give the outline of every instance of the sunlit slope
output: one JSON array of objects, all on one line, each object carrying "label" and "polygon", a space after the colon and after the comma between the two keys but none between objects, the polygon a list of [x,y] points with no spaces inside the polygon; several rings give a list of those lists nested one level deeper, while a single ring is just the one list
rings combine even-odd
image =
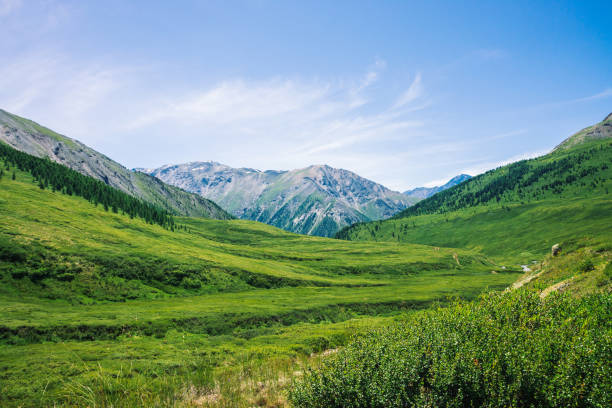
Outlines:
[{"label": "sunlit slope", "polygon": [[545,254],[553,244],[574,239],[591,238],[604,242],[612,240],[612,143],[607,140],[589,142],[535,159],[522,161],[490,171],[421,202],[386,221],[355,225],[340,232],[337,237],[358,241],[391,241],[477,249],[490,256],[518,262],[525,262]]}]

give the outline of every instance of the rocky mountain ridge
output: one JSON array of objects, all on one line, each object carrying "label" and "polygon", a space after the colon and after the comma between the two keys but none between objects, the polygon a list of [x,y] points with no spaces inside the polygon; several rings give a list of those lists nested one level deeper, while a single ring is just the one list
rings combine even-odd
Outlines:
[{"label": "rocky mountain ridge", "polygon": [[387,218],[419,200],[396,192],[347,170],[334,168],[327,165],[315,165],[300,169],[285,171],[266,170],[262,171],[249,168],[234,168],[216,162],[208,161],[163,166],[156,169],[137,169],[160,179],[165,182],[213,200],[236,217],[267,223],[293,232],[323,236],[333,236],[337,230],[352,223]]}]

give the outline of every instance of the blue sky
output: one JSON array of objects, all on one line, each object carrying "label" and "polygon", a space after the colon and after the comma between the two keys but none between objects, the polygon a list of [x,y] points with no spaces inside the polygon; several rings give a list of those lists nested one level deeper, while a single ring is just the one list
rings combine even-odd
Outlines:
[{"label": "blue sky", "polygon": [[94,147],[128,167],[150,167],[197,160],[215,160],[232,166],[265,169],[289,169],[324,163],[352,171],[397,190],[440,183],[461,172],[475,174],[513,160],[545,153],[570,134],[612,113],[612,2],[486,1],[475,2],[403,1],[107,1],[0,0],[0,107],[29,118]]}]

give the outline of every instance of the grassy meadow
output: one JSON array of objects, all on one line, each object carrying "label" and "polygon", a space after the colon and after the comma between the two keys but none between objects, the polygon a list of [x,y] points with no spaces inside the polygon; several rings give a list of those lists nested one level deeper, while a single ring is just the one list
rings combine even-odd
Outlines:
[{"label": "grassy meadow", "polygon": [[510,263],[503,273],[491,273],[501,266],[477,251],[393,243],[360,243],[296,235],[263,224],[237,220],[224,221],[177,217],[175,231],[96,206],[83,199],[42,188],[29,174],[6,166],[0,184],[0,368],[0,406],[270,406],[286,404],[286,389],[294,377],[330,350],[346,344],[353,337],[454,297],[472,299],[485,290],[505,288],[521,275]]}]

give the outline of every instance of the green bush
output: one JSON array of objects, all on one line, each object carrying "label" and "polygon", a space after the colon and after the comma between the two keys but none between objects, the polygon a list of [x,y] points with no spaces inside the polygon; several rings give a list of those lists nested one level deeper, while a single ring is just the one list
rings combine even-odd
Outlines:
[{"label": "green bush", "polygon": [[294,384],[290,393],[290,400],[297,407],[612,407],[612,295],[602,294],[576,300],[566,295],[552,295],[543,300],[534,292],[522,290],[507,294],[491,294],[471,303],[459,302],[450,307],[421,313],[399,326],[374,332],[353,342],[345,350],[323,361],[320,368],[306,372],[303,378]]},{"label": "green bush", "polygon": [[584,259],[579,265],[579,270],[582,272],[588,272],[594,270],[595,267],[592,260],[590,259]]}]

